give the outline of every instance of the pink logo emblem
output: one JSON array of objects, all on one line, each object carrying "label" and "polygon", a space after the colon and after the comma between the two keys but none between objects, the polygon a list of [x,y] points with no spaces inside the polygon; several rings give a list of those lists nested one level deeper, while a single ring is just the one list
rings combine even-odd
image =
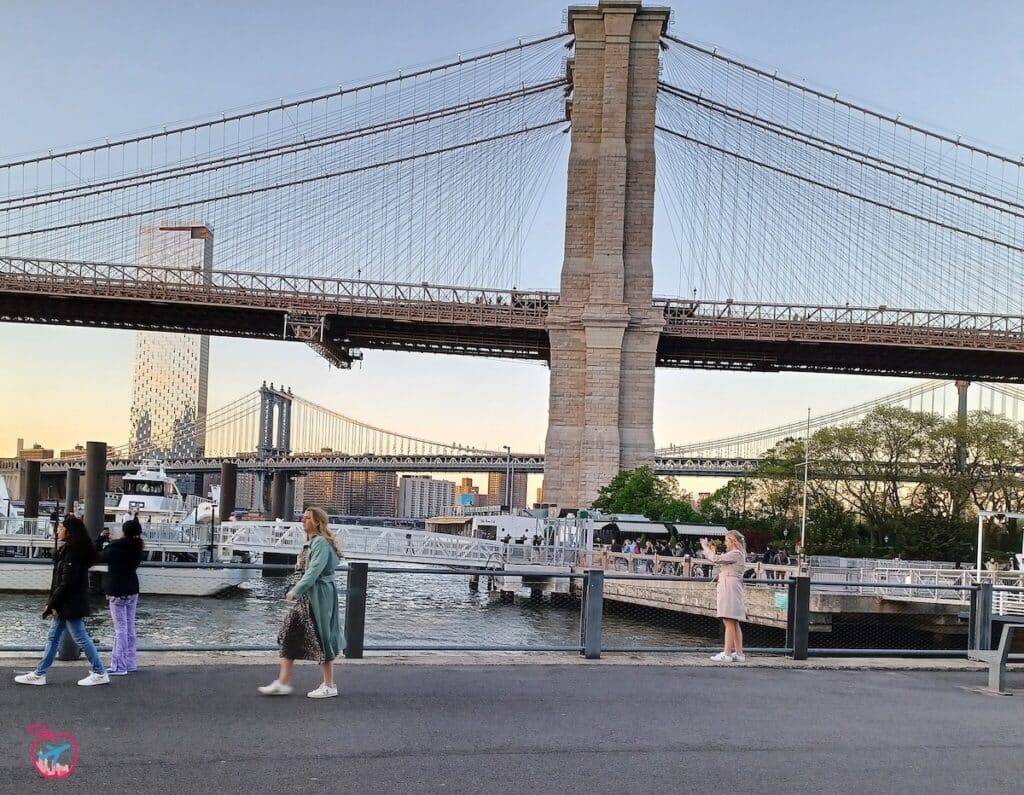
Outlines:
[{"label": "pink logo emblem", "polygon": [[32,743],[30,749],[30,759],[37,772],[45,778],[66,778],[74,771],[78,760],[78,748],[75,740],[71,735],[64,733],[54,733],[44,724],[32,724],[25,729],[36,738]]}]

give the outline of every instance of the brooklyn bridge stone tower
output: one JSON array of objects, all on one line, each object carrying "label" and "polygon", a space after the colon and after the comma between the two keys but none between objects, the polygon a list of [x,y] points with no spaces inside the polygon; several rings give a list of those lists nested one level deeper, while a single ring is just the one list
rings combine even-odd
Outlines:
[{"label": "brooklyn bridge stone tower", "polygon": [[604,0],[596,7],[569,7],[568,22],[575,39],[575,55],[569,64],[572,91],[569,107],[571,130],[564,254],[559,303],[549,314],[548,327],[551,349],[549,412],[544,483],[545,499],[564,507],[590,505],[600,488],[620,470],[654,463],[653,408],[656,352],[664,317],[652,307],[653,290],[652,245],[655,167],[654,134],[660,38],[668,23],[669,9],[643,6],[638,0]]}]

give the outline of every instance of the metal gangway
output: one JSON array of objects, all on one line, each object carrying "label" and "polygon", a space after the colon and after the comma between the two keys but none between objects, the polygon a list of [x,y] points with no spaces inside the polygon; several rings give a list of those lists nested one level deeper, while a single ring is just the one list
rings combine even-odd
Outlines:
[{"label": "metal gangway", "polygon": [[[499,569],[542,566],[564,568],[573,565],[578,557],[578,550],[565,546],[537,546],[517,544],[466,536],[397,528],[356,525],[331,525],[347,560],[404,563],[453,567]],[[272,553],[298,555],[306,541],[301,522],[226,522],[216,528],[215,539],[219,558],[224,559],[241,552],[256,554]]]},{"label": "metal gangway", "polygon": [[887,565],[829,567],[812,565],[809,569],[812,585],[816,590],[840,593],[873,596],[889,601],[958,605],[969,606],[971,587],[981,583],[991,583],[993,587],[993,615],[1024,615],[1024,573],[1017,571],[997,571],[969,569],[958,569],[950,567],[932,568],[903,564],[893,565],[891,560]]}]

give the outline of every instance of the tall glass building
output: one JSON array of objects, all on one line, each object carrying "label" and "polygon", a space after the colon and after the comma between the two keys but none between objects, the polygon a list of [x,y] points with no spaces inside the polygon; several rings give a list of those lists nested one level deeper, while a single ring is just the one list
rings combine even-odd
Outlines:
[{"label": "tall glass building", "polygon": [[[132,457],[178,458],[203,456],[205,444],[209,358],[209,336],[154,332],[137,332],[133,373],[130,440]],[[211,228],[201,223],[175,223],[140,227],[138,265],[155,268],[147,276],[153,279],[167,278],[160,273],[160,268],[188,268],[212,275],[213,235]]]}]

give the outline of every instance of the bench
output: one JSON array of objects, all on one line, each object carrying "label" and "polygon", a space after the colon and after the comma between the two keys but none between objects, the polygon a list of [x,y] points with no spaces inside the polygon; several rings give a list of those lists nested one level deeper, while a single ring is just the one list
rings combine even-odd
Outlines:
[{"label": "bench", "polygon": [[989,667],[989,678],[987,692],[1002,695],[1013,695],[1005,689],[1006,671],[1006,665],[1013,636],[1015,630],[1024,626],[1024,622],[1008,622],[1004,624],[997,650],[968,650],[968,659],[987,663]]}]

